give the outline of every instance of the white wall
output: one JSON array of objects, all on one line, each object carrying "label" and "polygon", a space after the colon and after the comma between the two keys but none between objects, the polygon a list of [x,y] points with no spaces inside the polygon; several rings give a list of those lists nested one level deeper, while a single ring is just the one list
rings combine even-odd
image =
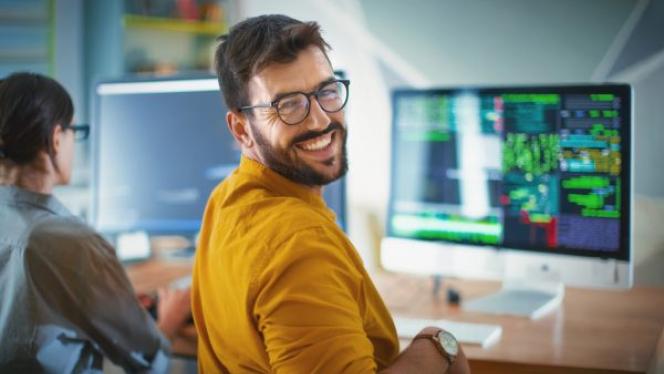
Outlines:
[{"label": "white wall", "polygon": [[[635,93],[635,113],[634,166],[635,191],[634,244],[635,281],[639,284],[659,285],[664,287],[664,231],[662,227],[664,220],[664,168],[662,164],[664,157],[664,117],[660,111],[664,102],[664,49],[652,57],[619,75],[633,85]],[[648,68],[649,63],[652,67]]]},{"label": "white wall", "polygon": [[607,80],[629,82],[635,91],[634,153],[635,204],[634,231],[634,246],[635,282],[641,284],[664,286],[664,232],[661,228],[664,221],[664,170],[660,162],[664,159],[664,119],[661,114],[664,86],[664,0],[640,0],[632,18],[637,19],[632,26],[628,21],[625,28],[630,31],[615,39],[614,54],[610,49],[606,59],[614,64],[607,64]]},{"label": "white wall", "polygon": [[72,97],[73,102],[76,109],[82,108],[84,103],[83,70],[83,13],[82,0],[59,0],[55,2],[55,78],[65,87]]},{"label": "white wall", "polygon": [[635,4],[636,0],[589,0],[585,1],[567,0],[503,0],[497,1],[429,0],[407,1],[362,0],[369,30],[397,53],[405,58],[436,85],[481,84],[502,84],[583,82],[587,81]]}]

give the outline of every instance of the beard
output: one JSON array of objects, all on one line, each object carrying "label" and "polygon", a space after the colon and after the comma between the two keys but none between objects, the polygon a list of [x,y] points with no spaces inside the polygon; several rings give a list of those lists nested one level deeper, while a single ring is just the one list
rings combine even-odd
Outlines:
[{"label": "beard", "polygon": [[[342,177],[347,173],[348,167],[346,148],[347,131],[339,122],[332,122],[325,130],[318,132],[310,131],[299,136],[293,139],[285,149],[278,149],[272,146],[256,127],[250,122],[255,140],[258,146],[265,165],[279,174],[296,183],[303,184],[309,186],[323,186],[335,181]],[[297,156],[291,156],[290,150],[297,143],[318,137],[334,130],[339,130],[335,136],[341,136],[341,148],[339,164],[337,171],[331,176],[326,175],[317,171]],[[333,158],[323,163],[330,167],[337,161]]]}]

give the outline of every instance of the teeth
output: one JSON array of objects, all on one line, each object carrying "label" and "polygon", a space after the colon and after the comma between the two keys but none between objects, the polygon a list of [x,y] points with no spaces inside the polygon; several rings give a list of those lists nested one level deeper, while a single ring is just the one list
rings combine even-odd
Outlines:
[{"label": "teeth", "polygon": [[327,134],[327,135],[322,136],[315,139],[306,143],[300,144],[299,146],[304,149],[308,151],[317,151],[322,149],[329,145],[331,142],[332,138],[331,134]]}]

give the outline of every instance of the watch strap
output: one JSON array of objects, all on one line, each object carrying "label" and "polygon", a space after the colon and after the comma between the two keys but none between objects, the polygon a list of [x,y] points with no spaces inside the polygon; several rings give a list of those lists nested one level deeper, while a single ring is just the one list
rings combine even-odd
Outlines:
[{"label": "watch strap", "polygon": [[443,347],[437,335],[444,330],[440,329],[434,333],[421,333],[417,335],[413,338],[413,341],[420,339],[425,339],[429,340],[433,343],[436,348],[446,360],[449,366],[451,366],[453,362],[453,358],[451,356]]}]

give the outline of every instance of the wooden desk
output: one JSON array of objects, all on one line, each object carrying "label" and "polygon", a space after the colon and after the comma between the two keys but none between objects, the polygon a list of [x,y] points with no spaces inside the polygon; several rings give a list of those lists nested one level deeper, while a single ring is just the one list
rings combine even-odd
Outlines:
[{"label": "wooden desk", "polygon": [[[153,260],[146,262],[130,265],[126,268],[128,276],[137,293],[149,293],[157,290],[158,288],[167,286],[172,282],[180,278],[191,274],[193,263],[190,261],[161,261]],[[196,355],[196,334],[194,326],[188,326],[179,332],[172,342],[172,350],[174,354],[182,356],[188,356],[192,357]]]},{"label": "wooden desk", "polygon": [[[636,288],[627,291],[567,289],[562,307],[535,321],[517,317],[496,316],[466,312],[457,307],[446,304],[442,293],[439,301],[433,297],[430,278],[388,274],[376,274],[374,280],[388,307],[393,313],[405,316],[428,318],[441,318],[460,321],[499,324],[504,328],[500,342],[486,349],[475,346],[464,347],[474,373],[643,373],[650,367],[658,367],[657,357],[664,357],[664,289],[652,288]],[[128,274],[137,291],[148,292],[191,272],[191,263],[169,263],[154,261],[128,267]],[[443,285],[458,288],[465,300],[497,291],[501,284],[494,282],[447,280]],[[174,352],[186,355],[196,355],[195,340],[191,337],[186,338],[180,337],[174,343]]]},{"label": "wooden desk", "polygon": [[[443,318],[457,321],[500,324],[503,328],[503,335],[498,343],[486,349],[475,346],[463,346],[474,372],[493,373],[645,373],[652,364],[664,325],[664,289],[650,288],[635,288],[627,291],[607,290],[591,290],[567,288],[562,307],[535,321],[519,317],[497,316],[463,311],[459,308],[445,304],[442,292],[438,302],[432,295],[431,279],[399,275],[378,275],[373,278],[392,313],[408,316],[426,318]],[[449,280],[443,285],[458,288],[465,300],[495,292],[501,287],[498,282],[489,282]]]}]

